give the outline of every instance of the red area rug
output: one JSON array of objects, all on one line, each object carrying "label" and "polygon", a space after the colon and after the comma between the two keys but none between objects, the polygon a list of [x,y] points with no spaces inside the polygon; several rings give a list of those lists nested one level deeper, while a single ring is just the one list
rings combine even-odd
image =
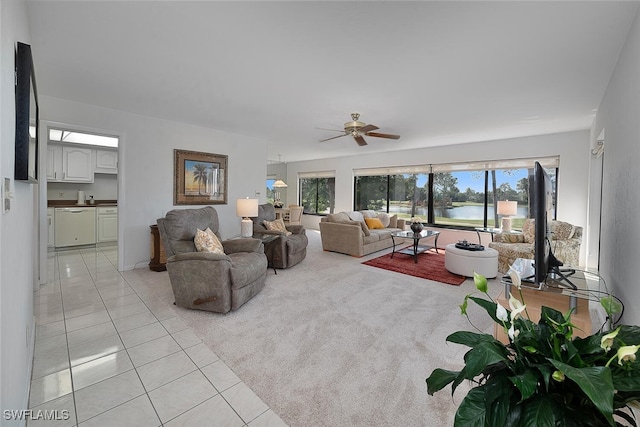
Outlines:
[{"label": "red area rug", "polygon": [[434,248],[424,253],[418,255],[418,262],[414,263],[414,257],[404,254],[395,252],[392,260],[391,253],[363,262],[363,264],[396,272],[452,285],[461,285],[467,278],[451,273],[445,269],[444,262],[445,257],[443,248],[437,254]]}]

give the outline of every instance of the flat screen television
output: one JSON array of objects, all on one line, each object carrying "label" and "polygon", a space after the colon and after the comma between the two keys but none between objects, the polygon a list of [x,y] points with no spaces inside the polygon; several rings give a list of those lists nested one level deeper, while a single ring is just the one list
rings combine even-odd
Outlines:
[{"label": "flat screen television", "polygon": [[15,71],[16,75],[15,94],[15,117],[16,121],[15,138],[15,159],[14,178],[19,181],[38,182],[38,137],[39,113],[37,91],[31,49],[29,45],[18,42],[15,54]]},{"label": "flat screen television", "polygon": [[533,281],[536,286],[542,287],[547,285],[547,280],[551,275],[554,280],[554,285],[577,289],[567,277],[575,271],[570,269],[564,271],[559,268],[564,264],[553,255],[551,242],[552,237],[549,225],[554,213],[553,184],[551,179],[539,162],[535,162],[533,173],[529,178],[530,217],[535,220],[534,244],[534,257],[533,261],[534,275],[523,280]]}]

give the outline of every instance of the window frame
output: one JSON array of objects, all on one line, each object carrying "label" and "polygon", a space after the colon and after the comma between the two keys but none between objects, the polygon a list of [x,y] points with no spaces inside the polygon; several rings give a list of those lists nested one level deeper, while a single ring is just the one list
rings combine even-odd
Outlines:
[{"label": "window frame", "polygon": [[[484,172],[484,187],[482,227],[486,228],[489,221],[489,206],[493,201],[489,193],[490,177],[491,170],[505,170],[526,169],[529,178],[535,162],[539,161],[552,176],[554,201],[553,219],[557,218],[559,162],[559,156],[552,157],[506,160],[462,163],[438,164],[397,167],[354,169],[353,192],[353,209],[357,211],[360,204],[358,200],[359,188],[359,178],[369,176],[386,176],[387,180],[386,197],[386,212],[389,213],[390,199],[390,185],[391,179],[394,175],[423,173],[429,169],[427,185],[427,219],[426,224],[429,226],[448,229],[472,230],[481,226],[444,224],[436,222],[434,203],[434,174],[440,172],[462,172],[467,171]],[[483,169],[473,169],[481,166]]]}]

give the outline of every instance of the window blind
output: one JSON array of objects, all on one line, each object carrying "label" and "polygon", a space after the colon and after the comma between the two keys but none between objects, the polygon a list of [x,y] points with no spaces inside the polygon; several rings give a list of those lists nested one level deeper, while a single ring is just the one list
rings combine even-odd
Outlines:
[{"label": "window blind", "polygon": [[428,164],[420,165],[353,169],[354,176],[398,175],[407,174],[427,174],[433,172],[444,172],[490,170],[525,169],[533,168],[536,161],[540,163],[545,168],[557,168],[559,165],[559,156],[551,156],[553,157],[510,159],[459,163]]},{"label": "window blind", "polygon": [[328,171],[323,171],[303,172],[299,172],[298,175],[298,179],[309,178],[331,178],[335,177],[335,170],[332,170]]}]

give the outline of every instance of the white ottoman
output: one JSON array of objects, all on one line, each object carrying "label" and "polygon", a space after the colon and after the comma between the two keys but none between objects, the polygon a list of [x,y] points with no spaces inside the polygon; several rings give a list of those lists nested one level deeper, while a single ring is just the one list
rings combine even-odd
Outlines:
[{"label": "white ottoman", "polygon": [[498,251],[494,249],[486,247],[481,251],[471,251],[457,248],[454,244],[448,244],[445,249],[445,268],[452,273],[473,278],[474,271],[482,275],[487,278],[495,278],[498,274]]}]

